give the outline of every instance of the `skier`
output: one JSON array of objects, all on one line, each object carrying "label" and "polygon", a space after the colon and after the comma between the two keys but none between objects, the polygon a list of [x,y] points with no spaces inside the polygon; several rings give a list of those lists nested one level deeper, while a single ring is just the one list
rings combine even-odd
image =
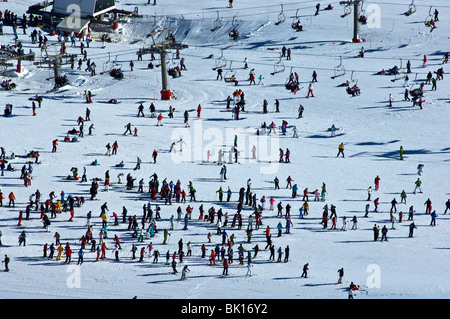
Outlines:
[{"label": "skier", "polygon": [[186,280],[187,273],[190,271],[187,265],[185,265],[182,270],[182,273],[181,280]]},{"label": "skier", "polygon": [[143,112],[144,108],[143,104],[141,103],[138,108],[138,112],[137,116],[138,118],[141,114],[143,118],[144,117],[145,117]]},{"label": "skier", "polygon": [[417,168],[417,172],[418,171],[417,173],[420,177],[421,175],[422,174],[424,165],[423,164],[419,164]]},{"label": "skier", "polygon": [[317,80],[317,74],[315,70],[314,70],[312,74],[312,79],[311,83],[315,82],[319,82]]},{"label": "skier", "polygon": [[402,190],[401,195],[400,193],[401,198],[401,202],[399,203],[403,203],[403,201],[406,205],[406,198],[407,196],[405,190]]},{"label": "skier", "polygon": [[9,265],[10,259],[5,253],[5,257],[3,261],[1,262],[5,264],[5,270],[3,271],[8,272],[9,272]]},{"label": "skier", "polygon": [[370,201],[371,199],[372,188],[373,187],[369,186],[368,191],[368,196],[367,201]]},{"label": "skier", "polygon": [[157,124],[155,125],[159,126],[163,126],[162,121],[163,118],[162,113],[160,113],[157,118]]},{"label": "skier", "polygon": [[435,210],[431,213],[431,221],[430,226],[436,226],[436,222],[437,214]]},{"label": "skier", "polygon": [[298,118],[302,118],[303,116],[304,107],[300,104],[299,108],[298,109]]},{"label": "skier", "polygon": [[263,83],[264,78],[263,75],[259,75],[258,80],[259,80],[258,85],[264,85],[264,81]]},{"label": "skier", "polygon": [[187,70],[185,64],[185,60],[183,56],[180,60],[180,70]]},{"label": "skier", "polygon": [[310,94],[313,98],[314,97],[313,90],[313,86],[311,82],[308,87],[308,93],[306,97],[309,98]]},{"label": "skier", "polygon": [[379,183],[381,179],[378,175],[377,175],[374,181],[375,185],[375,190],[378,191],[379,189]]},{"label": "skier", "polygon": [[219,80],[219,77],[221,81],[223,78],[222,74],[223,72],[222,68],[218,68],[217,71],[217,76],[216,80]]},{"label": "skier", "polygon": [[378,207],[379,199],[378,196],[374,201],[375,209],[374,207],[374,212],[377,212],[378,211]]},{"label": "skier", "polygon": [[387,106],[392,107],[392,101],[394,100],[391,93],[390,95],[389,93],[389,105]]},{"label": "skier", "polygon": [[388,230],[386,226],[387,225],[384,225],[381,231],[382,232],[381,243],[383,240],[383,238],[386,242],[387,240],[387,234]]},{"label": "skier", "polygon": [[372,228],[374,236],[374,241],[377,241],[378,240],[379,232],[379,227],[375,224],[373,228]]},{"label": "skier", "polygon": [[301,277],[306,278],[307,278],[307,273],[309,269],[309,263],[306,263],[303,267],[303,271]]},{"label": "skier", "polygon": [[419,189],[419,192],[422,193],[421,187],[422,181],[421,182],[420,178],[418,178],[415,183],[414,195],[415,193],[416,195],[416,190]]},{"label": "skier", "polygon": [[228,259],[224,259],[223,262],[223,271],[222,276],[228,276],[228,270],[229,266]]},{"label": "skier", "polygon": [[83,259],[84,253],[83,249],[80,249],[78,253],[78,258],[77,265],[79,265],[83,263]]},{"label": "skier", "polygon": [[344,145],[342,142],[338,147],[338,153],[336,157],[339,157],[340,153],[344,159],[345,158],[344,153]]},{"label": "skier", "polygon": [[415,228],[416,229],[418,228],[416,227],[414,222],[412,222],[409,226],[409,233],[408,237],[411,238],[413,238],[413,234]]},{"label": "skier", "polygon": [[339,278],[337,283],[340,284],[343,282],[344,270],[344,268],[340,268],[337,272],[338,272]]},{"label": "skier", "polygon": [[450,199],[448,199],[445,204],[445,208],[446,207],[444,211],[444,213],[445,215],[448,209],[449,211],[450,207]]},{"label": "skier", "polygon": [[244,63],[244,67],[242,68],[247,69],[248,67],[248,60],[246,56],[243,62]]},{"label": "skier", "polygon": [[293,138],[298,138],[298,130],[296,126],[294,126],[293,129]]}]

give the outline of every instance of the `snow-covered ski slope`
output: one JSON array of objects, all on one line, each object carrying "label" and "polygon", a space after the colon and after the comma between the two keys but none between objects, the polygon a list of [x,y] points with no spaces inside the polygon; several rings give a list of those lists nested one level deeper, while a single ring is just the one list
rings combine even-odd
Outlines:
[{"label": "snow-covered ski slope", "polygon": [[[375,27],[360,24],[360,36],[367,41],[359,44],[352,43],[353,14],[341,18],[344,8],[335,1],[331,11],[321,10],[329,3],[321,3],[320,15],[314,16],[316,1],[286,3],[278,0],[263,5],[258,1],[235,1],[232,9],[225,1],[193,1],[161,0],[150,6],[145,0],[121,1],[117,3],[120,9],[132,10],[137,6],[142,17],[129,19],[110,35],[114,42],[103,47],[98,39],[87,48],[88,57],[96,63],[97,75],[90,77],[84,61],[81,71],[64,65],[61,72],[67,75],[70,85],[53,91],[52,72],[24,61],[21,75],[9,68],[6,78],[12,78],[18,87],[11,91],[0,91],[1,106],[12,103],[14,118],[0,118],[0,144],[9,154],[24,155],[33,150],[39,150],[41,163],[33,166],[31,186],[25,187],[19,171],[28,159],[19,158],[9,161],[17,170],[0,176],[0,184],[5,197],[0,212],[2,239],[0,259],[6,254],[11,258],[10,272],[1,274],[1,298],[201,298],[282,299],[348,298],[345,288],[353,281],[369,290],[368,294],[357,294],[354,298],[446,298],[450,296],[448,227],[449,217],[443,214],[446,201],[450,198],[449,81],[446,73],[433,92],[430,84],[425,84],[423,110],[404,100],[404,79],[393,82],[394,76],[374,74],[395,65],[405,70],[407,60],[412,61],[409,88],[417,88],[429,72],[444,66],[443,55],[449,50],[450,8],[445,0],[415,1],[417,11],[409,17],[403,15],[410,1],[365,1],[363,9],[378,8],[379,16],[372,10]],[[239,188],[246,187],[248,178],[258,200],[266,196],[263,224],[248,244],[245,230],[252,208],[243,205],[243,229],[224,227],[228,235],[235,234],[234,261],[229,270],[230,278],[222,277],[221,261],[210,267],[208,258],[200,259],[202,243],[207,245],[208,253],[223,240],[216,233],[216,224],[198,220],[200,204],[206,211],[211,207],[228,212],[231,221],[236,211]],[[148,181],[155,172],[160,181],[179,181],[187,193],[190,180],[197,191],[197,201],[167,205],[158,200],[151,201],[153,209],[159,203],[162,219],[156,221],[158,232],[153,238],[138,243],[127,228],[128,224],[113,225],[112,212],[121,216],[123,206],[141,222],[143,205],[148,203]],[[188,45],[179,55],[185,58],[187,70],[178,78],[167,77],[176,99],[160,100],[161,68],[147,69],[150,55],[137,62],[136,50],[151,44],[150,31],[171,27],[176,40]],[[87,199],[83,207],[76,207],[74,220],[69,222],[69,212],[59,213],[46,233],[38,211],[17,227],[19,211],[25,211],[29,196],[38,189],[45,201],[51,192],[83,196]],[[81,236],[85,234],[86,213],[92,211],[93,236],[97,241],[101,227],[100,206],[106,201],[108,205],[107,259],[95,263],[96,254],[87,249],[80,269],[76,265]],[[261,251],[253,261],[254,276],[246,277],[247,267],[237,263],[239,245],[250,251],[257,243],[262,250],[266,244],[263,232],[267,226],[271,227],[275,248],[290,246],[290,260],[286,264],[269,261],[269,251]],[[70,243],[73,253],[71,264],[42,258],[43,244],[54,242],[54,232],[60,232],[62,244]],[[290,233],[277,238],[276,225],[285,220],[269,209],[268,199],[273,196],[277,203],[291,204],[292,229]],[[177,266],[179,273],[174,275],[170,266],[165,264],[165,254],[177,251],[180,238],[192,243],[193,255]],[[238,135],[239,163],[227,164],[227,181],[220,182],[217,152],[221,147],[226,161],[235,136]],[[163,245],[163,230],[170,227],[169,219],[180,205],[184,212],[188,205],[194,208],[187,230],[183,230],[183,220],[176,222],[168,243]],[[299,220],[304,188],[319,190],[324,182],[327,189],[326,202],[314,202],[310,193],[310,214]],[[245,92],[245,112],[241,112],[239,121],[233,120],[225,101],[237,88]],[[77,143],[62,142],[68,130],[77,127],[78,116],[84,117],[86,106],[91,109],[91,121],[85,123],[85,136]],[[147,255],[143,264],[131,259],[131,244],[140,248],[151,243],[161,254],[157,264]],[[337,230],[324,229],[320,223],[324,204],[337,206]],[[263,122],[277,124],[277,134],[283,120],[288,122],[287,135],[256,136],[256,131]],[[107,169],[111,176],[110,190],[106,193],[101,180],[97,200],[89,201],[89,189],[92,178],[104,179]],[[223,76],[237,75],[239,86],[216,80],[215,66],[222,53],[227,63]],[[10,9],[21,17],[30,1],[18,0],[0,3],[0,10]],[[397,204],[395,230],[390,222],[390,202],[395,197],[399,203],[401,190],[407,191],[407,204]],[[299,74],[301,88],[295,95],[284,88],[291,71]],[[424,24],[431,6],[439,10],[440,20],[432,33]],[[27,52],[31,48],[39,58],[42,52],[30,42],[31,27],[24,36],[20,27],[17,33]],[[373,224],[388,228],[388,242],[373,242]],[[88,183],[66,180],[72,167],[77,167],[80,174],[86,166]],[[118,173],[132,174],[136,186],[130,191],[116,181]],[[291,49],[291,60],[281,59],[285,72],[270,75],[279,64],[282,45]],[[429,197],[437,214],[437,226],[432,228],[424,204]],[[360,86],[361,94],[352,98],[340,84],[347,80]],[[148,109],[152,101],[163,116],[163,126],[157,126]],[[251,68],[264,77],[264,85],[249,85],[248,75]],[[43,105],[33,117],[29,97],[43,95]],[[233,190],[231,202],[219,202],[216,191],[220,188]],[[415,238],[409,238],[408,208],[414,205]],[[0,44],[15,44],[11,27],[5,25]],[[291,164],[278,163],[278,148],[291,150]],[[380,188],[367,202],[367,190],[377,175],[381,177]],[[121,66],[125,79],[115,80],[105,72],[113,66]],[[318,82],[314,84],[314,97],[305,98],[313,70],[318,72]],[[285,181],[290,175],[299,188],[298,198],[293,199]],[[114,234],[121,238],[120,262],[113,261]],[[169,153],[170,144],[182,138],[186,141],[183,152]],[[118,155],[105,156],[105,144],[119,143]],[[138,129],[138,136],[124,136],[125,125],[130,122]],[[297,33],[290,26],[297,13],[305,30]],[[341,58],[346,74],[333,80],[334,71]],[[333,123],[344,130],[333,139],[327,130]],[[337,285],[337,270],[345,268],[345,284]],[[242,37],[233,42],[227,34],[235,26]],[[18,247],[18,236],[25,229],[28,245]],[[183,264],[191,268],[186,281],[179,281]],[[167,56],[168,67],[179,65],[171,50]],[[84,90],[92,90],[93,104],[85,104]],[[412,193],[418,176],[423,181],[421,193]],[[9,192],[16,194],[16,208],[8,207]],[[345,146],[345,158],[335,158],[341,141]],[[282,3],[286,21],[276,26]],[[145,104],[145,118],[137,117],[139,103]],[[309,278],[300,278],[305,263],[309,263]],[[74,49],[68,42],[67,53],[80,54],[79,43]],[[221,28],[211,32],[218,13],[221,18]],[[144,179],[144,193],[136,192],[139,179]],[[261,113],[264,99],[269,102],[269,114]],[[299,104],[304,105],[303,119],[296,118]],[[185,128],[183,112],[189,110],[189,128]],[[257,160],[250,158],[253,144],[258,148]],[[138,155],[142,159],[141,170],[133,170]],[[53,139],[59,140],[57,153],[51,153]],[[281,189],[274,191],[273,179],[279,177]],[[344,215],[349,222],[346,231],[340,231]],[[358,229],[351,230],[353,215],[358,218]],[[159,153],[156,165],[150,157],[155,148]],[[170,104],[175,108],[174,119],[167,117]],[[377,196],[380,200],[379,212],[372,212]],[[95,127],[93,136],[86,136],[91,122]],[[399,146],[405,148],[404,160],[399,160]],[[366,203],[370,205],[369,218],[363,218]],[[292,138],[294,125],[299,129],[299,139]],[[366,49],[364,58],[356,58],[362,46]],[[198,104],[202,106],[201,119],[195,117]],[[280,113],[275,113],[275,98],[280,101]],[[422,176],[417,175],[418,163],[424,164]],[[243,69],[243,60],[248,57],[249,69]],[[211,150],[211,163],[206,163],[207,150]],[[387,107],[390,93],[394,99],[392,107]],[[58,54],[58,47],[52,47],[48,54]],[[398,223],[400,210],[404,212],[403,223]],[[426,66],[422,66],[423,55],[429,57]],[[125,168],[114,167],[121,161],[125,162]],[[134,70],[130,72],[129,61],[134,60]],[[212,233],[212,242],[208,243],[207,234]],[[90,166],[96,158],[100,166]],[[115,98],[120,104],[106,103]],[[57,37],[48,36],[51,44]]]}]

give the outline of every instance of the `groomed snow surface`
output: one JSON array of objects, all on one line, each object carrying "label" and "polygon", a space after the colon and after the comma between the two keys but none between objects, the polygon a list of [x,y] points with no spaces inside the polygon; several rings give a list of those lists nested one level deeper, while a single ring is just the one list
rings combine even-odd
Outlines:
[{"label": "groomed snow surface", "polygon": [[[404,80],[391,81],[395,76],[374,74],[395,65],[405,69],[407,60],[411,61],[410,87],[416,88],[426,80],[426,74],[448,65],[441,63],[449,43],[448,37],[450,8],[445,0],[416,1],[417,12],[408,17],[403,14],[410,3],[363,2],[368,16],[370,4],[377,5],[379,26],[360,25],[360,36],[367,41],[359,44],[352,43],[353,14],[340,18],[345,9],[337,2],[332,2],[334,9],[314,15],[316,1],[307,1],[287,4],[277,0],[265,5],[256,0],[234,1],[234,8],[228,8],[226,1],[158,1],[157,5],[148,5],[146,0],[122,0],[117,6],[128,11],[138,7],[142,17],[127,19],[110,37],[114,40],[103,48],[97,32],[92,33],[95,40],[87,49],[88,57],[96,63],[97,75],[91,77],[84,62],[80,71],[64,64],[62,71],[71,84],[54,91],[51,72],[24,60],[22,73],[17,75],[13,66],[4,77],[18,84],[13,91],[0,91],[1,105],[13,104],[13,118],[0,118],[0,144],[9,154],[24,155],[33,150],[39,151],[41,164],[32,164],[32,183],[25,187],[19,171],[30,159],[19,157],[9,161],[17,171],[4,173],[0,178],[4,200],[0,212],[1,247],[0,260],[6,254],[11,258],[10,271],[1,274],[1,298],[97,298],[208,299],[212,298],[263,299],[347,299],[347,286],[353,282],[369,292],[355,294],[356,299],[450,298],[448,215],[443,215],[446,200],[450,199],[448,77],[438,81],[436,92],[425,84],[423,110],[404,99]],[[263,195],[267,200],[263,214],[263,224],[247,244],[247,218],[254,210],[244,204],[242,229],[223,227],[229,235],[235,234],[234,259],[227,278],[222,276],[222,262],[210,267],[208,258],[201,258],[200,245],[206,244],[208,253],[223,242],[213,223],[198,220],[200,205],[229,213],[231,221],[236,211],[239,188],[246,187],[248,178],[259,202]],[[196,190],[197,201],[164,205],[163,201],[151,200],[152,207],[161,206],[161,219],[156,221],[158,234],[139,243],[123,222],[114,227],[112,215],[115,211],[121,220],[123,206],[141,222],[143,205],[149,202],[148,183],[154,172],[160,181],[179,181],[187,193],[190,180]],[[176,99],[160,100],[161,68],[147,69],[150,55],[137,62],[136,51],[153,43],[147,33],[170,26],[176,39],[189,47],[180,51],[188,69],[178,78],[167,77]],[[86,198],[84,205],[76,208],[72,223],[68,212],[59,213],[46,233],[39,212],[34,212],[17,227],[19,211],[25,211],[29,196],[39,189],[44,202],[52,191]],[[86,233],[86,214],[92,210],[93,234],[98,243],[101,226],[100,206],[106,202],[108,207],[107,259],[95,262],[96,254],[86,249],[82,266],[76,267],[81,237]],[[238,265],[238,245],[250,252],[257,243],[263,250],[266,244],[263,231],[269,225],[275,248],[290,246],[289,262],[268,261],[270,251],[261,251],[253,261],[253,276],[246,276],[247,265]],[[60,234],[63,246],[68,242],[73,250],[72,263],[43,258],[43,245],[53,243],[55,231]],[[176,276],[165,262],[166,252],[175,253],[180,239],[192,245],[192,256],[185,257]],[[235,136],[238,135],[239,163],[227,164],[227,181],[220,182],[217,151],[223,149],[226,161]],[[319,190],[324,182],[327,190],[325,203],[309,200],[310,213],[301,220],[299,215],[304,189]],[[176,222],[168,243],[163,245],[163,230],[170,227],[169,219],[180,205],[184,213],[189,204],[194,209],[186,231],[183,221]],[[237,122],[224,102],[238,88],[245,93],[246,106]],[[85,135],[76,143],[62,142],[69,129],[78,128],[77,118],[85,115],[86,106],[91,110],[91,121],[85,123]],[[320,225],[324,204],[335,205],[338,217],[336,231]],[[239,86],[216,80],[215,66],[222,52],[227,63],[223,75],[236,74]],[[291,205],[292,226],[290,235],[284,233],[285,219],[277,217],[276,204]],[[0,2],[0,10],[10,9],[21,17],[30,3],[24,0]],[[143,263],[138,262],[140,248],[150,244],[161,253],[158,264],[147,254]],[[39,59],[42,53],[30,40],[31,27],[25,36],[19,27],[18,35],[27,53],[31,48]],[[393,230],[390,220],[390,202],[395,197],[399,203],[402,189],[407,192],[407,204],[398,204]],[[295,95],[284,87],[291,70],[299,75],[301,88]],[[440,20],[432,33],[424,24],[431,6],[439,10]],[[272,75],[283,45],[292,50],[291,60],[281,59],[285,71]],[[262,122],[277,124],[277,134],[257,137],[256,132]],[[387,242],[373,241],[373,224],[388,227]],[[360,96],[351,97],[340,84],[348,80],[361,88]],[[438,216],[436,226],[430,226],[431,218],[425,211],[425,202],[429,197]],[[93,178],[101,178],[97,200],[89,201],[89,187]],[[135,177],[135,186],[131,191],[118,182],[118,173]],[[66,180],[75,166],[81,175],[86,166],[88,182]],[[152,101],[163,116],[163,126],[157,126],[148,109]],[[248,75],[251,68],[264,77],[264,85],[249,85]],[[29,97],[43,95],[43,105],[33,117]],[[220,187],[233,190],[231,202],[219,202],[217,192]],[[125,77],[121,80],[113,79],[106,71],[114,64],[121,67]],[[377,175],[381,178],[380,189],[367,201],[367,190]],[[415,238],[409,238],[408,208],[414,206]],[[5,25],[0,44],[14,44],[12,28]],[[314,84],[314,97],[305,98],[313,70],[318,72],[318,82]],[[291,163],[278,163],[278,148],[291,150]],[[186,141],[183,152],[169,153],[171,143],[182,138]],[[297,33],[290,27],[297,10],[305,31]],[[295,200],[285,184],[289,175],[300,190]],[[114,261],[114,234],[121,239],[120,262]],[[105,156],[105,144],[119,143],[118,155]],[[341,56],[346,74],[331,80]],[[123,135],[127,122],[138,128],[138,136]],[[172,49],[166,57],[170,68],[179,64]],[[344,130],[333,139],[327,129],[333,124]],[[227,34],[236,25],[241,37],[233,42]],[[104,191],[103,179],[108,169],[111,177],[110,190]],[[18,237],[24,229],[27,235],[27,246],[18,246]],[[287,20],[275,26],[282,3]],[[8,195],[12,191],[17,197],[15,208],[8,206]],[[341,141],[345,146],[345,158],[335,158]],[[412,193],[418,176],[422,181],[422,193]],[[92,91],[93,104],[85,104],[84,90]],[[218,12],[222,20],[221,28],[211,32]],[[179,280],[184,264],[190,268],[186,281]],[[68,41],[67,53],[80,54],[79,43],[73,48]],[[344,267],[344,284],[337,285],[338,270]],[[278,134],[283,120],[288,122],[287,135]],[[138,246],[137,259],[131,260],[131,244]],[[145,104],[144,117],[137,117],[139,103]],[[380,198],[379,212],[373,212],[373,199]],[[309,265],[308,278],[300,278],[305,263]],[[185,128],[183,112],[189,110],[189,128]],[[284,235],[277,237],[276,226],[281,220]],[[252,161],[250,149],[257,146],[258,158]],[[268,200],[274,196],[276,209],[270,212]],[[268,100],[269,112],[262,114],[263,99]],[[53,139],[58,139],[58,152],[51,153]],[[138,156],[142,159],[141,170],[133,170]],[[145,180],[143,193],[137,193],[137,183]],[[351,230],[353,215],[358,218],[358,229]],[[90,123],[95,125],[93,136],[86,136]],[[174,119],[168,118],[169,105],[175,108]],[[356,57],[362,46],[366,49],[364,59]],[[280,179],[280,190],[274,190],[274,177]],[[346,231],[341,230],[344,215],[349,222]],[[305,109],[301,119],[297,113],[300,103]],[[417,175],[417,165],[424,164],[422,176]],[[280,113],[275,113],[275,98],[280,102]],[[400,145],[405,149],[404,160],[399,159]],[[370,205],[369,218],[364,218],[366,203]],[[152,159],[153,149],[159,154],[155,165]],[[245,56],[249,62],[249,69],[242,69]],[[294,125],[298,128],[298,138],[292,138]],[[207,150],[211,150],[211,163],[206,163]],[[48,54],[57,54],[59,49],[54,45]],[[201,117],[197,119],[196,108],[201,104]],[[50,43],[56,42],[58,37],[47,35]],[[394,98],[392,107],[388,106],[389,93]],[[400,210],[404,213],[402,224],[398,222]],[[134,70],[130,71],[129,60],[134,60]],[[125,168],[114,167],[123,160]],[[422,67],[423,54],[429,61]],[[100,166],[90,166],[96,158]],[[116,98],[119,104],[107,103]]]}]

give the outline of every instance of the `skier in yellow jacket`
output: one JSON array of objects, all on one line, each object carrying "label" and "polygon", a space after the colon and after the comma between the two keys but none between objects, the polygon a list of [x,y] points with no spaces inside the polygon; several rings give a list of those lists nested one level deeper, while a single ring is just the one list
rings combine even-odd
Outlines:
[{"label": "skier in yellow jacket", "polygon": [[58,253],[56,259],[57,260],[61,260],[61,257],[64,250],[64,247],[60,244],[58,248],[57,249]]},{"label": "skier in yellow jacket", "polygon": [[340,154],[342,154],[342,157],[346,157],[344,155],[344,145],[342,142],[338,147],[338,153],[336,157],[339,157]]}]

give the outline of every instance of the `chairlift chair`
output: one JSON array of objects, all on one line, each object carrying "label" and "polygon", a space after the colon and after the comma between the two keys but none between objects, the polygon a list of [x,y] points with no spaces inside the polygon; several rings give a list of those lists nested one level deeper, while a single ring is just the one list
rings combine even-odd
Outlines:
[{"label": "chairlift chair", "polygon": [[219,11],[217,11],[217,17],[214,21],[214,25],[212,29],[211,30],[211,31],[215,31],[219,29],[220,27],[221,29],[222,24],[222,20],[221,20],[219,15]]},{"label": "chairlift chair", "polygon": [[120,69],[122,68],[122,64],[120,63],[118,63],[118,56],[117,54],[113,63],[113,68]]},{"label": "chairlift chair", "polygon": [[110,52],[108,52],[108,61],[104,62],[103,65],[103,73],[109,73],[113,67],[113,63],[111,61]]},{"label": "chairlift chair", "polygon": [[343,18],[350,14],[352,11],[350,5],[351,4],[345,4],[344,7],[344,14],[343,14],[339,17]]},{"label": "chairlift chair", "polygon": [[303,27],[300,23],[300,18],[298,16],[298,10],[300,9],[297,9],[295,18],[293,20],[291,24],[291,28],[297,31],[303,31]]},{"label": "chairlift chair", "polygon": [[334,79],[342,76],[346,74],[346,72],[345,68],[342,63],[342,55],[340,58],[340,64],[335,67],[334,70],[334,76],[331,77],[331,79]]},{"label": "chairlift chair", "polygon": [[353,74],[354,76],[354,71],[352,71],[351,74],[350,85],[357,85],[358,81],[358,79],[354,79]]},{"label": "chairlift chair", "polygon": [[391,82],[394,82],[401,79],[405,78],[405,73],[406,73],[403,67],[402,59],[400,59],[400,67],[398,68],[398,72],[394,75],[394,79],[391,79]]},{"label": "chairlift chair", "polygon": [[350,95],[352,95],[352,97],[360,95],[361,89],[357,86],[358,80],[353,78],[354,71],[352,71],[351,74],[351,78],[349,84],[346,89],[346,92]]},{"label": "chairlift chair", "polygon": [[230,39],[231,37],[234,41],[235,40],[239,38],[239,32],[237,30],[237,25],[235,25],[235,20],[236,16],[233,16],[232,24],[233,28],[232,29],[229,33]]},{"label": "chairlift chair", "polygon": [[363,9],[363,1],[361,1],[360,4],[360,14],[358,18],[358,22],[364,25],[367,23],[367,17],[365,15],[365,9]]},{"label": "chairlift chair", "polygon": [[430,27],[432,27],[431,21],[435,20],[433,19],[432,10],[432,6],[430,6],[428,15],[424,22],[425,26]]},{"label": "chairlift chair", "polygon": [[237,81],[232,78],[235,77],[236,71],[235,72],[232,68],[232,62],[234,61],[230,61],[230,66],[228,70],[225,73],[224,77],[224,81],[227,83],[234,82],[236,86],[237,85]]},{"label": "chairlift chair", "polygon": [[301,87],[299,87],[299,83],[296,78],[295,72],[293,71],[293,67],[291,67],[290,70],[289,75],[285,83],[285,88],[293,93],[296,93],[299,89],[300,91]]},{"label": "chairlift chair", "polygon": [[283,4],[281,4],[281,11],[278,15],[278,21],[274,24],[277,25],[278,25],[282,23],[286,20],[286,17],[283,11]]},{"label": "chairlift chair", "polygon": [[0,75],[6,75],[7,73],[8,63],[6,63],[2,62],[1,64],[0,62]]},{"label": "chairlift chair", "polygon": [[412,0],[411,4],[409,4],[408,9],[404,14],[405,16],[409,16],[416,12],[416,7],[414,3],[414,0]]},{"label": "chairlift chair", "polygon": [[279,61],[277,61],[274,65],[274,70],[271,74],[271,75],[275,75],[275,74],[284,72],[285,68],[284,63],[283,64],[281,57],[281,53],[280,56]]},{"label": "chairlift chair", "polygon": [[225,68],[227,64],[227,62],[223,55],[223,49],[221,49],[221,56],[215,60],[215,67],[212,69],[215,70],[222,68]]}]

